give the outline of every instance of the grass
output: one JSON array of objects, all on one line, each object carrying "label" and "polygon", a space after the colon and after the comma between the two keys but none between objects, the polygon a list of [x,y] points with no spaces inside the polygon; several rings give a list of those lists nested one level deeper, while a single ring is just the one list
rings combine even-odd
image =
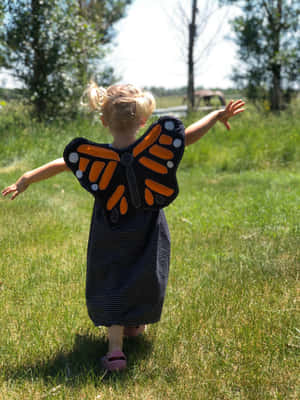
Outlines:
[{"label": "grass", "polygon": [[156,101],[157,108],[166,108],[171,107],[180,106],[184,104],[183,97],[184,96],[162,96],[164,97],[159,97]]},{"label": "grass", "polygon": [[[252,111],[232,122],[233,129],[229,134],[219,125],[197,144],[187,149],[179,173],[180,195],[166,211],[172,238],[172,261],[167,294],[161,323],[150,326],[145,336],[124,343],[129,366],[126,372],[115,376],[105,376],[99,367],[99,358],[106,350],[105,331],[96,329],[88,318],[84,301],[85,257],[92,203],[91,197],[82,190],[71,175],[64,174],[35,185],[13,202],[0,201],[0,250],[1,254],[0,285],[0,399],[165,399],[242,400],[299,399],[299,351],[300,347],[299,314],[300,230],[299,116],[292,111],[280,117],[263,118]],[[12,182],[25,170],[59,156],[65,144],[72,137],[81,135],[97,139],[99,125],[81,120],[66,124],[58,123],[41,126],[29,120],[25,113],[12,116],[9,112],[0,121],[0,149],[2,156],[0,171],[0,187]]]}]

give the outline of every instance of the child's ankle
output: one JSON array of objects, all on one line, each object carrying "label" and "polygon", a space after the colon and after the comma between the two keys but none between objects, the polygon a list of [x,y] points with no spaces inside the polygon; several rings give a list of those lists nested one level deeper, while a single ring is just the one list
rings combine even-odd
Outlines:
[{"label": "child's ankle", "polygon": [[109,352],[110,354],[110,352],[118,350],[118,351],[122,351],[123,343],[123,326],[119,326],[115,325],[108,328]]},{"label": "child's ankle", "polygon": [[110,353],[114,351],[124,351],[122,350],[123,346],[117,345],[116,345],[109,343],[108,348],[108,352]]}]

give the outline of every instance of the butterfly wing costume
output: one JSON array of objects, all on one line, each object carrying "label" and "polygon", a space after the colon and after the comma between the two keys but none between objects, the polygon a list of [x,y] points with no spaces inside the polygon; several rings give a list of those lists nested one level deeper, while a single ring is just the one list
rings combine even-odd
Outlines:
[{"label": "butterfly wing costume", "polygon": [[95,324],[108,326],[114,324],[133,326],[145,323],[157,322],[160,318],[168,276],[170,249],[170,241],[167,223],[162,208],[170,204],[178,196],[178,186],[176,178],[176,171],[184,152],[184,127],[181,121],[172,117],[162,117],[149,128],[143,136],[124,149],[116,149],[107,144],[98,144],[83,138],[76,138],[67,145],[64,152],[64,160],[82,186],[95,197],[95,201],[88,246],[86,296],[89,315]]}]

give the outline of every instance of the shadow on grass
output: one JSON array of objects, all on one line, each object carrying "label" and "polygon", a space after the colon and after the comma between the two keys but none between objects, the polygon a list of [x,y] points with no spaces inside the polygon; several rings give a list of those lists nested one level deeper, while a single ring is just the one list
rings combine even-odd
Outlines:
[{"label": "shadow on grass", "polygon": [[124,344],[124,350],[125,354],[129,355],[128,366],[124,372],[117,374],[109,374],[102,369],[100,361],[101,357],[107,353],[107,340],[103,337],[96,338],[90,334],[83,335],[77,334],[73,348],[69,351],[61,351],[54,354],[53,357],[43,360],[38,360],[33,364],[28,364],[17,367],[6,367],[4,373],[5,379],[10,381],[41,380],[46,384],[56,385],[61,384],[74,387],[83,385],[89,382],[102,383],[119,380],[124,381],[131,376],[132,369],[139,365],[143,360],[147,359],[152,350],[153,344],[152,339],[142,336],[130,340],[125,339]]}]

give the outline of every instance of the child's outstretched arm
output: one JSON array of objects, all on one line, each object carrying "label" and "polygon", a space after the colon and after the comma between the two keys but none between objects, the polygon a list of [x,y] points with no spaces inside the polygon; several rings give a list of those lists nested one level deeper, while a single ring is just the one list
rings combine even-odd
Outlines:
[{"label": "child's outstretched arm", "polygon": [[16,183],[9,186],[2,191],[2,196],[6,196],[12,192],[11,200],[12,200],[21,193],[25,191],[31,183],[32,183],[47,179],[59,173],[64,171],[69,170],[63,158],[55,160],[35,169],[31,171],[27,172],[18,179]]},{"label": "child's outstretched arm", "polygon": [[206,116],[195,123],[191,125],[185,129],[185,144],[186,146],[194,143],[198,140],[218,121],[222,122],[226,127],[229,131],[230,127],[228,120],[238,114],[244,111],[243,105],[246,103],[241,100],[233,101],[232,99],[228,104],[225,109],[221,110],[214,111],[210,113]]}]

